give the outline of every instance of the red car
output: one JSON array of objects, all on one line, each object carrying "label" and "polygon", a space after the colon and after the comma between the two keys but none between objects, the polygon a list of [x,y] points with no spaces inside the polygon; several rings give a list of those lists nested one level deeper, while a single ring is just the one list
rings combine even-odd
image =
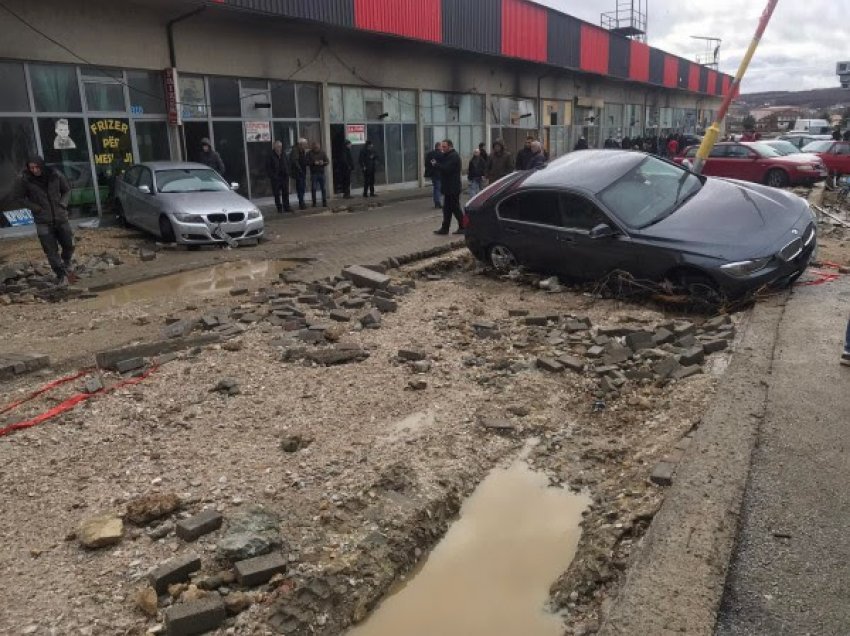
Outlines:
[{"label": "red car", "polygon": [[815,141],[805,146],[803,152],[816,154],[821,158],[830,174],[837,176],[845,174],[850,174],[850,142],[846,141],[823,140],[821,141]]},{"label": "red car", "polygon": [[[814,158],[797,155],[782,156],[779,152],[765,144],[757,142],[740,143],[736,142],[724,142],[714,145],[702,173],[708,176],[724,177],[765,184],[774,187],[781,187],[800,184],[810,184],[828,177],[827,170],[822,161]],[[698,146],[690,146],[681,157],[676,157],[673,161],[691,167],[698,150]]]}]

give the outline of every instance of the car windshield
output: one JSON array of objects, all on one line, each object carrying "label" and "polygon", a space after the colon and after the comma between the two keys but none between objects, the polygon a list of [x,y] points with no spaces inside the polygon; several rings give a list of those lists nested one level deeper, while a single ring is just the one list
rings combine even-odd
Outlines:
[{"label": "car windshield", "polygon": [[805,145],[802,149],[803,152],[811,153],[828,152],[831,148],[833,141],[815,141]]},{"label": "car windshield", "polygon": [[777,150],[766,143],[762,142],[755,142],[747,144],[747,145],[758,153],[762,157],[776,157],[783,156],[783,154]]},{"label": "car windshield", "polygon": [[193,169],[173,169],[156,171],[156,178],[157,188],[160,193],[183,193],[206,192],[216,192],[229,190],[229,185],[214,171],[210,169]]},{"label": "car windshield", "polygon": [[623,222],[631,227],[642,228],[653,224],[672,214],[687,200],[702,188],[702,180],[687,170],[652,157],[648,158],[598,194],[598,198]]},{"label": "car windshield", "polygon": [[761,145],[767,145],[781,155],[785,156],[799,153],[799,149],[793,144],[787,141],[777,140],[778,141],[767,142]]}]

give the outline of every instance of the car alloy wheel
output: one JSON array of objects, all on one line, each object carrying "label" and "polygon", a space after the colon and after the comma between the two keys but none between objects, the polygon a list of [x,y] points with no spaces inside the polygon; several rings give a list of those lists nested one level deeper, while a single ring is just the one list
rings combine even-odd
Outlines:
[{"label": "car alloy wheel", "polygon": [[788,183],[788,178],[785,172],[780,169],[772,169],[767,173],[766,184],[769,186],[778,188],[785,187]]},{"label": "car alloy wheel", "polygon": [[516,258],[510,249],[503,245],[495,245],[490,250],[490,263],[497,271],[504,272],[509,271],[516,268],[518,264]]}]

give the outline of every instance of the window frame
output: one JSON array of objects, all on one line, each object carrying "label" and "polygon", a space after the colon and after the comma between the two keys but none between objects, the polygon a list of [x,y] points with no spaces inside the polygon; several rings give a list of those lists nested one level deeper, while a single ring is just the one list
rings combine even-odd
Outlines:
[{"label": "window frame", "polygon": [[[606,224],[619,230],[618,224],[614,223],[611,219],[609,214],[593,199],[579,192],[570,189],[558,190],[560,215],[563,225],[561,229],[577,234],[588,235],[593,228],[601,224]],[[586,229],[580,227],[572,226],[567,224],[568,216],[564,200],[568,195],[582,200],[588,205],[592,206],[601,217],[600,221],[591,227]]]},{"label": "window frame", "polygon": [[[498,220],[522,224],[537,227],[559,230],[567,229],[563,224],[563,214],[560,195],[563,190],[551,188],[528,188],[513,192],[504,197],[497,203],[495,208],[496,214]],[[553,225],[536,221],[531,221],[520,218],[514,218],[503,216],[501,211],[502,206],[514,199],[536,193],[541,193],[553,196],[557,203],[557,212],[561,225]]]}]

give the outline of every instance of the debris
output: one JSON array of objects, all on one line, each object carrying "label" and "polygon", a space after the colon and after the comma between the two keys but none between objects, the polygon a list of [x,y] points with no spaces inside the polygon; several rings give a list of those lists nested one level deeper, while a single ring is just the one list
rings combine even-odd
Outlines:
[{"label": "debris", "polygon": [[218,381],[216,385],[209,391],[225,394],[229,396],[235,396],[240,394],[241,390],[237,381],[232,378],[225,378]]},{"label": "debris", "polygon": [[280,520],[278,516],[262,508],[254,507],[231,519],[226,532],[217,545],[217,553],[223,558],[229,561],[234,562],[262,555],[282,547],[283,543],[279,533]]},{"label": "debris", "polygon": [[180,521],[176,525],[176,533],[178,537],[185,541],[190,542],[194,541],[202,536],[213,532],[222,526],[223,516],[219,513],[213,510],[207,510]]},{"label": "debris", "polygon": [[217,333],[207,333],[181,338],[169,339],[103,351],[96,354],[96,365],[102,369],[117,370],[118,363],[131,359],[150,358],[155,356],[209,344],[219,341],[222,336]]},{"label": "debris", "polygon": [[236,562],[234,566],[236,573],[238,582],[243,586],[250,587],[259,585],[268,582],[275,574],[286,571],[286,559],[279,553],[273,553]]},{"label": "debris", "polygon": [[655,484],[664,487],[672,486],[673,477],[676,467],[674,464],[664,461],[660,461],[654,468],[650,476],[650,481]]},{"label": "debris", "polygon": [[312,442],[312,440],[297,434],[295,435],[289,435],[282,438],[280,444],[280,449],[287,453],[294,453],[308,447]]},{"label": "debris", "polygon": [[554,373],[558,373],[564,371],[564,366],[559,362],[551,358],[542,357],[536,360],[536,366],[541,369],[547,371]]},{"label": "debris", "polygon": [[110,546],[119,543],[123,536],[123,523],[121,519],[112,515],[102,515],[86,519],[82,522],[77,531],[77,537],[80,543],[85,547],[91,549],[95,549]]},{"label": "debris", "polygon": [[224,602],[218,597],[212,597],[190,602],[174,605],[166,609],[165,614],[166,636],[192,636],[208,632],[216,629],[226,620],[226,611]]},{"label": "debris", "polygon": [[128,503],[125,518],[128,522],[138,526],[146,525],[155,520],[167,516],[180,509],[182,503],[179,497],[173,493],[161,494],[155,493],[135,498]]},{"label": "debris", "polygon": [[420,379],[413,379],[408,382],[408,387],[415,391],[423,390],[427,388],[427,382]]},{"label": "debris", "polygon": [[370,356],[369,352],[359,348],[355,349],[331,348],[327,349],[321,349],[314,351],[307,352],[304,357],[308,360],[323,366],[331,366],[345,364],[353,362],[361,362],[365,360]]},{"label": "debris", "polygon": [[157,594],[161,595],[167,592],[170,585],[177,583],[181,583],[188,580],[191,573],[198,571],[201,567],[201,560],[196,554],[191,553],[178,557],[176,557],[163,563],[158,566],[148,574],[148,579]]},{"label": "debris", "polygon": [[152,586],[146,586],[136,591],[136,604],[139,609],[149,617],[153,618],[157,616],[158,610],[158,597],[156,592]]},{"label": "debris", "polygon": [[104,386],[102,378],[100,374],[96,374],[86,378],[84,385],[84,392],[88,394],[95,394],[104,389]]},{"label": "debris", "polygon": [[240,591],[228,593],[223,599],[226,610],[229,615],[236,615],[244,611],[250,607],[252,603],[251,597]]},{"label": "debris", "polygon": [[420,361],[425,360],[427,356],[425,352],[419,350],[409,349],[400,349],[397,355],[400,360],[405,361]]},{"label": "debris", "polygon": [[390,277],[386,275],[362,266],[355,265],[346,268],[342,270],[342,276],[350,281],[358,287],[374,289],[384,289],[390,284]]},{"label": "debris", "polygon": [[115,370],[121,373],[126,373],[140,369],[145,367],[146,364],[144,358],[138,357],[122,360],[115,364]]}]

